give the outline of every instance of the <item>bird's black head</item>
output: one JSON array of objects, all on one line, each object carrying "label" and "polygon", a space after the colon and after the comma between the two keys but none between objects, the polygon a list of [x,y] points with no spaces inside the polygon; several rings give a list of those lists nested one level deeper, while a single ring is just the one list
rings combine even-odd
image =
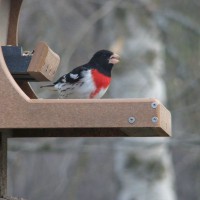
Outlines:
[{"label": "bird's black head", "polygon": [[111,76],[111,72],[113,65],[118,63],[120,56],[110,51],[106,50],[101,50],[97,52],[93,55],[93,56],[89,62],[90,65],[95,68],[101,72],[106,75]]}]

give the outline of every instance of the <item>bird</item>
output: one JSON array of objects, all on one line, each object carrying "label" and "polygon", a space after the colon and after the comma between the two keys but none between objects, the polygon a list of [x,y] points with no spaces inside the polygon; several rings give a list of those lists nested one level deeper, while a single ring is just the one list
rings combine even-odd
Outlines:
[{"label": "bird", "polygon": [[120,59],[119,55],[108,50],[99,50],[91,58],[88,63],[78,66],[68,73],[62,76],[56,81],[53,84],[41,86],[40,88],[52,88],[53,90],[58,92],[59,99],[75,98],[76,99],[98,99],[102,97],[106,92],[111,82],[111,72],[115,64],[119,63]]}]

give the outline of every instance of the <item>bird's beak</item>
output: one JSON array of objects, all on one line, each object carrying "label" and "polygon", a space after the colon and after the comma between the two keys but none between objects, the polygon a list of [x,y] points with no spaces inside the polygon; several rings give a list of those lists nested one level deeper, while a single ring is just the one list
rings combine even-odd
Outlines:
[{"label": "bird's beak", "polygon": [[114,53],[115,54],[111,55],[111,57],[109,59],[109,63],[113,64],[117,64],[120,60],[120,56],[119,55]]}]

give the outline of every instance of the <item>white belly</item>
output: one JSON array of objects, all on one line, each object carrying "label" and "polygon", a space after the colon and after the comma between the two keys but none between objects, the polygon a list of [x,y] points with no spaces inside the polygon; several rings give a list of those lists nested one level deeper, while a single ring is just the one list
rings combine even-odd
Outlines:
[{"label": "white belly", "polygon": [[100,90],[97,95],[96,95],[92,98],[99,99],[106,93],[106,92],[108,88],[108,87],[104,89],[102,89]]}]

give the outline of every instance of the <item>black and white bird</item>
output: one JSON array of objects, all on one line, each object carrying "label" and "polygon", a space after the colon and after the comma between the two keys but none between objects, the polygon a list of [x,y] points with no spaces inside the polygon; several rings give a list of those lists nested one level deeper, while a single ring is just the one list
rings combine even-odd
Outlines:
[{"label": "black and white bird", "polygon": [[62,76],[54,83],[49,85],[41,86],[41,88],[49,87],[54,90],[58,91],[58,95],[60,99],[70,98],[87,99],[100,98],[104,95],[108,88],[111,82],[111,73],[113,66],[119,62],[119,55],[107,50],[101,50],[96,52],[93,56],[88,63],[75,68],[70,72]]}]

